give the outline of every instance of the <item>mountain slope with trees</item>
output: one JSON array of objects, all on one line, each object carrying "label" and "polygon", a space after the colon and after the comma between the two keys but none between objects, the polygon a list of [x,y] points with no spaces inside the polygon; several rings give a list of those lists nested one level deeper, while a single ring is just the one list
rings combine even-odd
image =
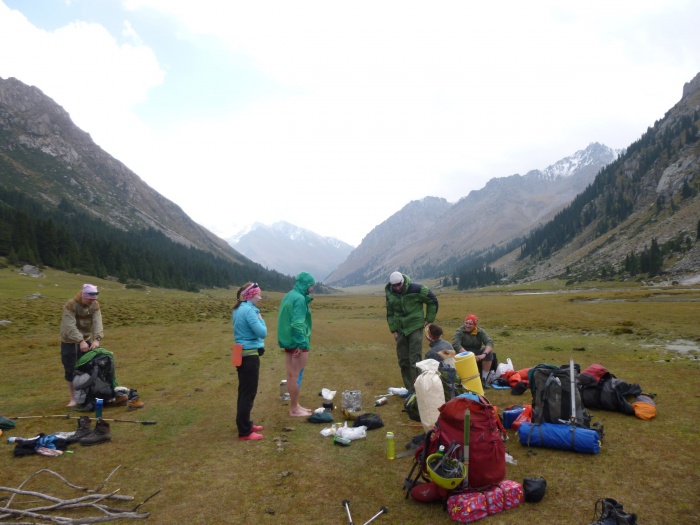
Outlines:
[{"label": "mountain slope with trees", "polygon": [[[603,169],[589,186],[551,220],[525,235],[521,244],[507,255],[494,251],[480,260],[479,265],[492,267],[500,276],[511,282],[531,281],[557,277],[572,282],[589,279],[663,278],[678,282],[695,279],[700,272],[700,135],[700,73],[685,86],[681,100],[626,150],[625,154]],[[456,273],[465,274],[471,267],[467,261]]]},{"label": "mountain slope with trees", "polygon": [[124,282],[137,281],[154,285],[192,290],[204,287],[235,285],[253,279],[270,289],[286,290],[293,282],[289,277],[266,269],[237,252],[224,241],[194,222],[176,205],[151,188],[125,166],[97,146],[87,134],[75,126],[66,112],[38,89],[12,79],[0,79],[0,252],[10,263],[47,265],[62,269],[104,277],[115,277]]}]

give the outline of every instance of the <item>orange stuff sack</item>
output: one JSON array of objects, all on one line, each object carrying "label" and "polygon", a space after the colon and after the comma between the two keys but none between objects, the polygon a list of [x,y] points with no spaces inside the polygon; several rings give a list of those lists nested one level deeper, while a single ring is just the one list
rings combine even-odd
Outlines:
[{"label": "orange stuff sack", "polygon": [[519,373],[511,370],[509,370],[505,372],[503,377],[508,381],[510,386],[512,387],[518,384],[522,379]]},{"label": "orange stuff sack", "polygon": [[632,403],[632,406],[634,410],[635,416],[643,420],[649,420],[655,417],[657,412],[656,407],[654,402],[649,396],[643,395],[638,395]]},{"label": "orange stuff sack", "polygon": [[530,368],[524,368],[515,372],[520,375],[522,381],[526,383],[529,387],[529,375],[528,375]]},{"label": "orange stuff sack", "polygon": [[532,405],[526,404],[523,410],[516,418],[512,423],[510,429],[517,431],[522,423],[527,422],[531,422],[532,416]]}]

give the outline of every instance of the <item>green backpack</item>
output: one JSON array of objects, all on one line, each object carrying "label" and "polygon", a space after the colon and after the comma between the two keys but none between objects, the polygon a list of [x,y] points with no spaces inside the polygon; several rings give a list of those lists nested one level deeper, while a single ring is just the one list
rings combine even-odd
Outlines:
[{"label": "green backpack", "polygon": [[419,422],[421,421],[420,414],[418,408],[417,398],[415,392],[411,392],[404,402],[404,410],[408,415],[409,419]]},{"label": "green backpack", "polygon": [[3,430],[7,430],[14,429],[16,425],[15,426],[15,422],[11,420],[4,416],[0,416],[0,429]]}]

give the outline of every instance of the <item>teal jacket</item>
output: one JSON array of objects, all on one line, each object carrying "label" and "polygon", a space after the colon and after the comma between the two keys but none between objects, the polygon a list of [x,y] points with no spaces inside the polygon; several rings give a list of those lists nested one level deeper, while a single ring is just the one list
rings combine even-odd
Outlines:
[{"label": "teal jacket", "polygon": [[280,304],[278,319],[278,343],[281,348],[309,350],[312,325],[312,317],[309,304],[313,299],[308,293],[308,288],[316,283],[314,279],[308,272],[300,272],[296,277],[296,282],[292,290],[285,295]]},{"label": "teal jacket", "polygon": [[260,314],[260,310],[252,303],[244,300],[232,313],[232,323],[235,342],[242,345],[243,351],[242,356],[259,355],[257,350],[264,347],[264,339],[267,334],[267,329],[265,321]]},{"label": "teal jacket", "polygon": [[416,330],[422,329],[426,322],[431,323],[435,320],[438,309],[438,301],[435,295],[428,287],[418,283],[413,283],[408,276],[404,275],[404,286],[400,293],[392,291],[390,282],[385,286],[387,323],[391,332],[398,332],[404,335],[408,335]]}]

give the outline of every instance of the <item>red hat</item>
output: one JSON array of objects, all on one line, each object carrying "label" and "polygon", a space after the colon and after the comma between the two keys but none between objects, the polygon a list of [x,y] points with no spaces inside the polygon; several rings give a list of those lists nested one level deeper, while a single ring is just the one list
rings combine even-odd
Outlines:
[{"label": "red hat", "polygon": [[469,320],[471,320],[474,324],[476,326],[478,322],[478,318],[474,314],[470,314],[465,317],[465,322]]}]

